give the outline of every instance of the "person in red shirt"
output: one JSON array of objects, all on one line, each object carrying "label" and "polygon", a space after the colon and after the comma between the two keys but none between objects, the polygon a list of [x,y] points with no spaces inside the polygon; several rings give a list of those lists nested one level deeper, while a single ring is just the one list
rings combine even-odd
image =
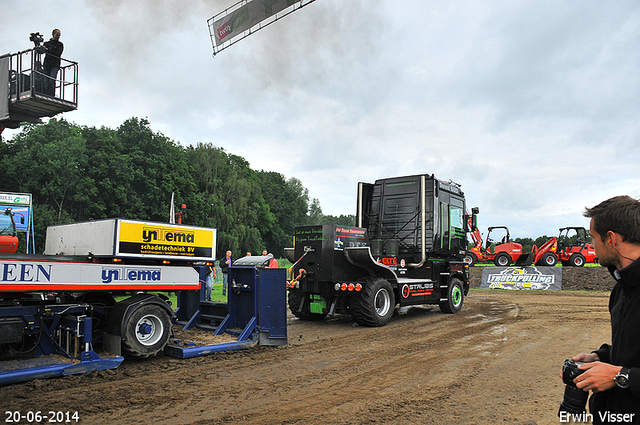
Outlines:
[{"label": "person in red shirt", "polygon": [[278,268],[278,261],[272,256],[274,255],[270,253],[267,255],[271,257],[271,258],[269,261],[267,268]]}]

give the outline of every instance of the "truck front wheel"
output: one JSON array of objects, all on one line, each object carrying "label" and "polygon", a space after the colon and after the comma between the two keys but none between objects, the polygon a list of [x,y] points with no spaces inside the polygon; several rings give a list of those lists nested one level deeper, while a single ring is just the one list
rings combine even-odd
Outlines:
[{"label": "truck front wheel", "polygon": [[459,312],[462,308],[464,300],[464,294],[462,282],[459,278],[453,278],[450,283],[447,290],[447,299],[439,304],[439,306],[442,312],[450,314]]},{"label": "truck front wheel", "polygon": [[374,278],[366,281],[360,294],[352,299],[352,303],[350,307],[352,317],[355,322],[362,326],[375,327],[386,325],[391,319],[393,315],[395,307],[395,298],[393,290],[389,282],[384,279],[378,278]]},{"label": "truck front wheel", "polygon": [[152,304],[148,304],[140,307],[129,317],[124,327],[124,337],[122,343],[123,350],[126,354],[136,357],[148,357],[153,356],[163,349],[169,339],[171,328],[170,319],[168,315],[161,307]]}]

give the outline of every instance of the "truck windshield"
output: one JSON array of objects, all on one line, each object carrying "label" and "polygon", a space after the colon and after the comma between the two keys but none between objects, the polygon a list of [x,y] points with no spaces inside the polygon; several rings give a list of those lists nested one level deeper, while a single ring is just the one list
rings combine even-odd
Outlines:
[{"label": "truck windshield", "polygon": [[15,225],[13,221],[9,215],[4,214],[0,214],[0,235],[4,235],[13,236],[16,234]]}]

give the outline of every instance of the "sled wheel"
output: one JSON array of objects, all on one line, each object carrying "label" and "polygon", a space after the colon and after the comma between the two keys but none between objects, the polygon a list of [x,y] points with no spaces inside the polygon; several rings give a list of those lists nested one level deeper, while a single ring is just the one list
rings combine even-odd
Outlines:
[{"label": "sled wheel", "polygon": [[124,352],[130,356],[139,357],[147,357],[154,356],[164,348],[169,339],[171,331],[170,319],[168,315],[161,307],[152,304],[148,304],[140,307],[129,317],[125,325],[122,346]]},{"label": "sled wheel", "polygon": [[447,290],[447,300],[438,304],[442,312],[451,314],[459,312],[462,308],[464,301],[464,294],[463,290],[462,281],[457,278],[453,278],[450,283]]},{"label": "sled wheel", "polygon": [[373,327],[384,326],[390,321],[393,315],[395,307],[395,298],[393,290],[389,282],[381,278],[374,278],[365,280],[362,290],[359,295],[353,298],[350,308],[352,317],[355,322],[362,326]]}]

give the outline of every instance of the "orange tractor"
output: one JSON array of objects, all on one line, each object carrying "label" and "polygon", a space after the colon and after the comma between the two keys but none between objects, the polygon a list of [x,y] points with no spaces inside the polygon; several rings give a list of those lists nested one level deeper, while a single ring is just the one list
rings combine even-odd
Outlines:
[{"label": "orange tractor", "polygon": [[[509,229],[505,226],[494,226],[488,228],[487,237],[483,247],[482,237],[478,229],[471,233],[474,247],[467,251],[465,261],[471,266],[478,262],[492,262],[497,266],[505,267],[513,263],[520,266],[536,265],[554,267],[559,260],[565,266],[583,267],[585,263],[590,263],[598,261],[590,236],[584,227],[568,227],[560,228],[558,237],[552,237],[538,248],[535,244],[531,252],[526,254],[522,252],[522,244],[510,241]],[[502,232],[496,240],[491,239],[491,232]]]},{"label": "orange tractor", "polygon": [[565,266],[583,267],[585,263],[594,263],[598,261],[594,247],[591,243],[591,237],[584,227],[566,227],[559,229],[558,246],[555,252],[558,259]]},{"label": "orange tractor", "polygon": [[[471,235],[474,245],[475,246],[466,252],[465,261],[471,266],[478,262],[493,262],[496,266],[505,267],[513,263],[518,266],[528,266],[533,264],[552,267],[557,263],[557,258],[555,254],[557,247],[557,240],[555,237],[550,239],[539,248],[534,245],[531,253],[523,253],[522,245],[511,241],[509,231],[506,226],[493,226],[488,228],[486,240],[484,246],[480,232],[477,228]],[[492,239],[492,232],[499,235],[496,239]]]}]

